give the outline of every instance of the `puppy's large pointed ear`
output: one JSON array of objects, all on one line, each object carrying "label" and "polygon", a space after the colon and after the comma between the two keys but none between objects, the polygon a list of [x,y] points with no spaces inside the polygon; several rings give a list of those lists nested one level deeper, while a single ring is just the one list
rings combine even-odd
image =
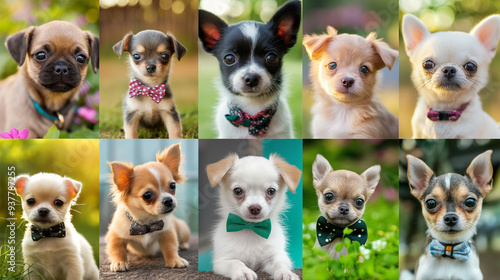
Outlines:
[{"label": "puppy's large pointed ear", "polygon": [[492,183],[493,169],[491,161],[492,150],[488,150],[474,158],[473,160],[467,169],[466,172],[470,177],[474,183],[478,186],[482,196],[484,196],[491,191],[492,187]]},{"label": "puppy's large pointed ear", "polygon": [[124,51],[129,51],[130,45],[129,45],[131,40],[133,37],[134,36],[133,33],[127,33],[122,40],[116,43],[113,47],[113,51],[120,57],[121,57]]},{"label": "puppy's large pointed ear", "polygon": [[225,30],[228,26],[225,22],[215,15],[209,12],[203,10],[199,10],[199,37],[201,41],[206,52],[211,53],[215,47],[222,37]]},{"label": "puppy's large pointed ear", "polygon": [[367,188],[368,186],[367,192],[368,196],[368,200],[374,192],[379,182],[380,178],[380,173],[381,169],[380,165],[376,165],[369,168],[360,175],[366,180],[368,184]]},{"label": "puppy's large pointed ear", "polygon": [[394,65],[399,54],[399,52],[391,48],[388,44],[384,42],[380,39],[376,39],[376,32],[371,32],[366,38],[372,45],[378,55],[381,61],[377,62],[377,67],[381,69],[386,66],[391,71],[393,66]]},{"label": "puppy's large pointed ear", "polygon": [[14,179],[14,185],[16,192],[19,196],[22,196],[25,190],[25,187],[28,182],[29,182],[30,176],[28,175],[20,175],[15,178]]},{"label": "puppy's large pointed ear", "polygon": [[327,34],[322,34],[318,35],[314,34],[304,36],[303,40],[303,44],[310,59],[313,60],[317,60],[321,59],[321,54],[324,50],[337,34],[337,30],[330,26],[327,26]]},{"label": "puppy's large pointed ear", "polygon": [[167,36],[169,39],[174,48],[174,53],[175,53],[178,60],[178,61],[186,54],[187,50],[187,48],[178,41],[176,39],[172,34],[168,34]]},{"label": "puppy's large pointed ear", "polygon": [[231,154],[225,158],[215,163],[214,163],[207,165],[206,169],[209,181],[212,187],[213,187],[217,186],[222,179],[231,168],[234,164],[239,158],[236,154]]},{"label": "puppy's large pointed ear", "polygon": [[412,52],[421,41],[431,33],[426,26],[416,17],[410,14],[404,14],[402,21],[402,32],[407,54],[411,57]]},{"label": "puppy's large pointed ear", "polygon": [[270,157],[270,161],[274,163],[278,169],[285,183],[288,187],[291,192],[294,193],[300,182],[302,172],[295,166],[290,164],[284,160],[276,154],[272,154]]},{"label": "puppy's large pointed ear", "polygon": [[180,148],[180,143],[169,146],[164,150],[160,153],[156,155],[157,161],[166,165],[172,173],[175,181],[182,184],[185,179],[180,170],[180,166],[182,161],[181,149]]},{"label": "puppy's large pointed ear", "polygon": [[70,197],[72,200],[76,198],[80,192],[82,185],[82,183],[78,181],[74,180],[70,178],[64,178],[64,185],[66,188]]},{"label": "puppy's large pointed ear", "polygon": [[329,173],[333,171],[333,169],[329,163],[326,158],[324,158],[321,154],[317,154],[317,155],[314,162],[312,167],[313,179],[313,184],[315,188],[317,188],[321,185],[325,178]]},{"label": "puppy's large pointed ear", "polygon": [[271,19],[267,24],[275,36],[283,41],[284,45],[288,49],[294,46],[297,40],[297,34],[300,27],[301,15],[301,1],[290,1],[285,4],[275,13]]},{"label": "puppy's large pointed ear", "polygon": [[428,183],[434,174],[432,170],[421,160],[411,155],[407,155],[408,168],[407,173],[408,178],[412,195],[418,199],[420,199]]},{"label": "puppy's large pointed ear", "polygon": [[492,15],[482,20],[475,28],[474,26],[473,30],[469,33],[477,38],[478,38],[482,45],[485,47],[491,60],[494,57],[497,49],[498,42],[500,38],[500,15]]},{"label": "puppy's large pointed ear", "polygon": [[92,69],[94,73],[97,73],[97,69],[99,69],[99,38],[95,36],[90,32],[88,31],[84,31],[89,46],[89,50],[91,61]]},{"label": "puppy's large pointed ear", "polygon": [[5,42],[7,49],[13,58],[19,66],[22,66],[24,62],[28,52],[31,42],[32,36],[36,28],[34,25],[12,35],[8,36]]},{"label": "puppy's large pointed ear", "polygon": [[112,175],[112,180],[115,185],[116,185],[119,191],[128,193],[130,190],[130,184],[131,178],[133,174],[133,168],[132,164],[130,164],[114,161],[116,162],[113,162],[109,163],[111,169]]}]

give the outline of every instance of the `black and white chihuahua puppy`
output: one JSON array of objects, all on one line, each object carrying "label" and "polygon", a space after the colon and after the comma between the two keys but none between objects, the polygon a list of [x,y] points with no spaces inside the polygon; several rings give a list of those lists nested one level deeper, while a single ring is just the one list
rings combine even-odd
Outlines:
[{"label": "black and white chihuahua puppy", "polygon": [[419,199],[422,205],[422,212],[428,226],[428,234],[423,252],[418,261],[416,266],[414,279],[474,279],[479,280],[483,279],[479,264],[479,259],[473,238],[476,233],[476,225],[481,213],[484,196],[492,190],[492,184],[493,168],[491,162],[492,151],[488,150],[474,158],[467,170],[465,175],[450,173],[438,176],[421,160],[408,154],[408,177],[412,195]]},{"label": "black and white chihuahua puppy", "polygon": [[137,130],[139,125],[147,127],[153,127],[164,124],[168,132],[169,138],[182,138],[182,128],[179,114],[176,109],[172,92],[168,84],[168,80],[171,67],[171,59],[174,54],[179,61],[188,50],[170,34],[165,34],[159,31],[153,30],[145,30],[135,34],[129,33],[120,41],[113,46],[114,52],[120,56],[126,51],[130,53],[129,60],[131,80],[129,84],[129,89],[123,103],[123,111],[125,138],[138,138]]},{"label": "black and white chihuahua puppy", "polygon": [[221,77],[218,88],[220,95],[215,118],[219,138],[293,138],[292,119],[290,109],[286,101],[286,91],[283,80],[283,57],[296,42],[301,19],[301,2],[293,0],[286,3],[277,11],[268,23],[263,23],[252,21],[245,21],[229,26],[221,19],[212,13],[199,9],[199,37],[203,45],[204,50],[216,57],[219,62]]}]

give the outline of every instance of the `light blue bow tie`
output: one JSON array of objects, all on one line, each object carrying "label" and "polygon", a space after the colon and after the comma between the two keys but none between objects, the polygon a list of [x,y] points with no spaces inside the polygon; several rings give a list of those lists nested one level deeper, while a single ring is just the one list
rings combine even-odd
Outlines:
[{"label": "light blue bow tie", "polygon": [[430,244],[430,252],[432,256],[437,257],[447,257],[459,260],[466,261],[471,250],[470,242],[465,242],[452,244],[442,243],[435,239],[434,238]]}]

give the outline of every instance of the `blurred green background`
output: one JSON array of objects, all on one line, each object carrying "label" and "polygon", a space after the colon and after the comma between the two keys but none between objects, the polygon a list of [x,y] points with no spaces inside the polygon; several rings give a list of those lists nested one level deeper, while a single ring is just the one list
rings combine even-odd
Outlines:
[{"label": "blurred green background", "polygon": [[[398,279],[398,218],[399,214],[398,197],[398,140],[304,140],[303,145],[303,239],[303,271],[304,279]],[[350,252],[346,257],[342,257],[339,261],[330,259],[329,255],[323,250],[319,248],[313,248],[316,240],[316,222],[320,214],[315,190],[312,184],[312,166],[317,154],[322,154],[329,162],[334,170],[346,169],[360,174],[373,165],[381,164],[381,178],[375,192],[367,203],[363,217],[368,227],[368,243],[359,249],[360,252]],[[360,263],[358,259],[361,254],[366,261]]]},{"label": "blurred green background", "polygon": [[[457,1],[453,0],[429,1],[401,0],[399,2],[400,25],[404,14],[409,13],[419,17],[429,29],[431,32],[446,31],[459,31],[468,32],[485,17],[500,11],[500,1],[478,0]],[[411,118],[417,102],[418,94],[410,78],[411,72],[411,65],[405,50],[404,41],[400,33],[400,44],[399,48],[401,57],[400,80],[400,138],[412,138]],[[490,64],[490,79],[488,84],[480,93],[480,97],[483,103],[483,109],[496,120],[500,122],[500,110],[498,110],[500,103],[500,71],[496,71],[500,66],[500,55],[497,55]]]},{"label": "blurred green background", "polygon": [[[98,265],[99,241],[99,140],[79,140],[75,139],[67,140],[52,139],[48,140],[23,140],[0,140],[0,230],[0,244],[2,248],[0,252],[0,275],[6,275],[7,278],[21,275],[23,270],[21,243],[25,230],[25,224],[21,217],[23,212],[20,198],[16,195],[12,196],[12,192],[8,191],[8,178],[12,175],[7,172],[15,167],[15,176],[23,174],[33,175],[43,171],[69,177],[83,183],[80,194],[70,212],[73,216],[72,221],[77,231],[81,233],[89,242],[92,246],[95,260]],[[7,237],[10,232],[6,229],[7,222],[4,218],[13,217],[7,211],[7,203],[10,196],[16,198],[15,215],[17,228],[15,233],[16,245],[16,273],[8,272],[5,255]]]},{"label": "blurred green background", "polygon": [[[50,21],[57,20],[69,21],[75,24],[83,30],[88,30],[99,38],[99,9],[97,0],[74,0],[70,1],[60,0],[0,0],[0,80],[1,80],[17,72],[17,64],[10,55],[5,46],[5,40],[7,36],[13,34],[33,25],[41,25]],[[86,78],[86,82],[91,89],[86,86],[82,87],[80,94],[79,107],[85,106],[98,113],[99,107],[99,74],[94,74],[90,66]],[[76,116],[70,133],[62,133],[57,137],[64,138],[98,138],[99,126],[98,117],[89,120],[81,116]],[[16,128],[20,131],[24,128]]]},{"label": "blurred green background", "polygon": [[[101,86],[101,121],[100,138],[124,138],[122,104],[128,89],[130,79],[128,67],[129,52],[125,52],[120,59],[112,49],[113,45],[122,40],[125,35],[131,32],[135,34],[143,30],[150,29],[157,30],[165,33],[170,32],[187,48],[187,54],[179,61],[173,58],[169,80],[176,106],[181,118],[184,138],[198,138],[198,62],[197,37],[198,27],[197,14],[198,4],[196,0],[148,0],[144,1],[132,0],[128,1],[114,0],[100,0],[101,24],[100,32],[101,36],[100,46],[101,68],[100,75],[102,79]],[[167,138],[168,134],[163,126],[161,130],[139,129],[139,138]]]},{"label": "blurred green background", "polygon": [[[303,16],[304,24],[303,29],[305,34],[317,34],[326,33],[326,26],[330,25],[337,29],[339,34],[344,33],[355,34],[365,37],[371,32],[377,32],[377,38],[381,38],[393,48],[397,50],[399,42],[398,33],[398,5],[397,0],[369,1],[361,0],[340,0],[334,1],[312,0],[306,0],[304,4]],[[398,91],[399,67],[397,60],[391,72],[386,68],[381,69],[382,77],[379,76],[378,83],[375,89],[375,94],[388,109],[397,116],[399,111]],[[310,125],[312,118],[310,110],[314,102],[314,95],[309,78],[309,65],[310,61],[306,51],[303,48],[303,117],[303,134],[304,138],[311,138]]]},{"label": "blurred green background", "polygon": [[[220,79],[220,72],[217,59],[203,50],[200,44],[199,51],[199,84],[200,138],[217,138],[218,134],[215,125],[215,108],[217,104],[218,96],[218,91],[215,85],[216,79]],[[268,22],[274,14],[287,0],[201,0],[199,8],[212,12],[220,17],[229,24],[233,24],[245,20],[253,20],[261,22]],[[301,67],[302,57],[301,49],[302,39],[302,32],[300,28],[295,46],[290,49],[289,53],[285,55],[283,68],[285,89],[288,90],[288,102],[292,114],[293,122],[293,127],[295,138],[302,138],[302,71]]]}]

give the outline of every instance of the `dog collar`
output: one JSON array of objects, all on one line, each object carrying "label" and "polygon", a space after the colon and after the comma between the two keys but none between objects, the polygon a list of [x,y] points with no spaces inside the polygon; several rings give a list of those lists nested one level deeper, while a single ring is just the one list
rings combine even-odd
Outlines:
[{"label": "dog collar", "polygon": [[271,222],[269,218],[261,222],[255,223],[251,222],[247,222],[237,215],[232,213],[229,213],[226,224],[226,232],[237,232],[245,229],[249,229],[258,235],[266,239],[270,236],[271,230]]},{"label": "dog collar", "polygon": [[320,245],[323,246],[327,245],[334,241],[335,239],[344,237],[352,241],[358,241],[362,245],[366,244],[368,234],[367,233],[367,227],[365,222],[361,219],[357,221],[352,225],[347,228],[353,229],[352,233],[348,234],[344,236],[343,230],[344,232],[345,227],[339,227],[332,224],[325,218],[321,215],[318,219],[316,228],[317,234],[317,239]]},{"label": "dog collar", "polygon": [[66,235],[65,227],[64,222],[61,222],[61,223],[52,227],[44,229],[40,227],[33,225],[31,225],[31,233],[32,239],[33,241],[37,241],[43,238],[47,237],[51,237],[64,238]]},{"label": "dog collar", "polygon": [[270,106],[254,115],[250,115],[245,112],[236,105],[231,103],[229,106],[229,114],[224,115],[228,121],[236,127],[238,127],[241,125],[248,128],[248,133],[253,136],[262,136],[266,134],[267,130],[272,118],[276,112],[278,107],[278,103],[276,102]]},{"label": "dog collar", "polygon": [[161,84],[153,87],[147,86],[143,84],[138,80],[134,78],[130,81],[129,86],[129,94],[130,98],[132,98],[138,95],[146,95],[150,97],[154,102],[158,103],[162,102],[161,101],[165,96],[166,89],[166,85],[165,84]]},{"label": "dog collar", "polygon": [[163,220],[160,220],[146,225],[140,224],[132,218],[132,217],[127,211],[125,212],[127,217],[131,222],[131,225],[129,229],[129,233],[131,236],[136,235],[142,235],[156,231],[162,230],[164,226],[164,224]]},{"label": "dog collar", "polygon": [[435,257],[448,257],[452,259],[463,260],[461,261],[466,261],[471,250],[470,244],[468,241],[464,242],[451,244],[447,243],[443,243],[435,239],[433,239],[430,244],[430,254]]},{"label": "dog collar", "polygon": [[65,121],[65,117],[70,111],[77,103],[77,101],[73,100],[63,107],[61,110],[57,111],[50,111],[46,110],[35,100],[29,95],[30,99],[32,102],[35,108],[39,114],[53,122],[57,127],[60,130],[64,128]]},{"label": "dog collar", "polygon": [[460,117],[463,112],[467,107],[470,103],[466,103],[453,110],[449,111],[436,111],[432,110],[429,106],[428,109],[427,117],[432,121],[457,121]]}]

